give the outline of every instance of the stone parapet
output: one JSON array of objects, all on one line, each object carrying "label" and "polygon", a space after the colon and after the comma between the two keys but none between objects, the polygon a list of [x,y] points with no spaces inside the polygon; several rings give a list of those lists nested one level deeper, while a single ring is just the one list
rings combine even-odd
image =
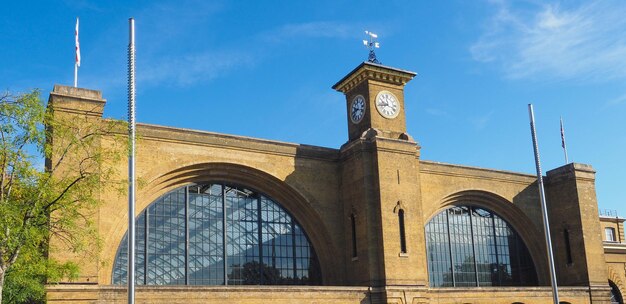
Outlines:
[{"label": "stone parapet", "polygon": [[[328,287],[314,286],[137,286],[135,295],[136,303],[166,304],[202,304],[206,303],[259,304],[263,303],[282,304],[296,304],[317,303],[340,304],[348,303],[363,304],[371,303],[369,299],[369,288],[362,287],[326,286]],[[120,304],[127,303],[127,290],[125,286],[98,285],[51,285],[47,287],[48,295],[48,303],[55,304],[74,304],[85,303]]]},{"label": "stone parapet", "polygon": [[[277,304],[306,304],[310,303],[347,304],[374,304],[378,303],[391,304],[479,304],[483,303],[498,304],[522,303],[529,304],[548,304],[553,303],[551,287],[493,287],[471,288],[442,288],[432,289],[414,286],[390,286],[378,288],[338,286],[160,286],[137,286],[136,291],[136,303],[170,304],[175,303],[186,304],[207,303],[252,304],[268,303]],[[127,303],[127,291],[125,286],[69,284],[67,285],[51,285],[47,286],[48,296],[48,303],[54,304],[105,303],[110,304]],[[610,288],[606,286],[594,286],[590,287],[559,287],[560,301],[573,304],[609,303],[608,295]]]},{"label": "stone parapet", "polygon": [[58,84],[54,86],[49,98],[48,107],[58,111],[97,117],[102,117],[106,100],[102,98],[102,91],[59,85]]}]

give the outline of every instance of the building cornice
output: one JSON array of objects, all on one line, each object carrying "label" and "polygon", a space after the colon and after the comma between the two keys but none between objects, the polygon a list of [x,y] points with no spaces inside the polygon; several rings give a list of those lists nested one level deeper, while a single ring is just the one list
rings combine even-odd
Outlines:
[{"label": "building cornice", "polygon": [[335,84],[332,88],[343,93],[345,93],[349,91],[365,80],[374,80],[401,86],[404,85],[418,74],[413,72],[368,62],[363,62]]},{"label": "building cornice", "polygon": [[609,242],[605,241],[604,240],[603,245],[605,253],[609,253],[626,254],[626,243]]},{"label": "building cornice", "polygon": [[[339,160],[339,150],[330,148],[310,145],[290,143],[278,141],[226,134],[182,128],[178,128],[141,123],[137,123],[137,132],[140,141],[145,140],[203,146],[253,152],[313,159],[335,162]],[[120,130],[120,135],[125,135],[124,130]]]},{"label": "building cornice", "polygon": [[441,175],[445,176],[474,178],[520,184],[529,184],[537,180],[535,175],[534,175],[502,170],[498,170],[476,167],[451,164],[438,162],[420,160],[420,172],[426,174]]}]

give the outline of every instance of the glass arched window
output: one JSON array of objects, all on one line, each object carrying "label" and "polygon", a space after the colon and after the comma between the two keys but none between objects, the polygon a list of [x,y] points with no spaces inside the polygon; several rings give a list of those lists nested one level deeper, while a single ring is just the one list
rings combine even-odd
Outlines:
[{"label": "glass arched window", "polygon": [[528,250],[520,237],[507,222],[494,213],[483,208],[465,205],[453,207],[443,211],[430,220],[426,226],[427,254],[430,285],[434,287],[501,286],[525,286],[537,284],[536,273]]},{"label": "glass arched window", "polygon": [[618,287],[617,286],[615,283],[609,280],[609,284],[611,288],[611,294],[610,303],[613,304],[624,304],[623,299]]},{"label": "glass arched window", "polygon": [[[186,186],[168,193],[149,205],[136,219],[136,283],[142,285],[319,285],[321,281],[320,269],[315,252],[301,226],[277,203],[262,194],[243,188],[217,183]],[[127,279],[127,235],[119,246],[113,269],[113,284],[125,284]]]}]

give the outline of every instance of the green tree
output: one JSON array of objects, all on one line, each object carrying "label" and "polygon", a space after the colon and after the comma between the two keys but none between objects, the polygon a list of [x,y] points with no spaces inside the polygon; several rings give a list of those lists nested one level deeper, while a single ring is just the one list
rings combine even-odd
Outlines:
[{"label": "green tree", "polygon": [[52,261],[47,257],[51,238],[77,253],[83,254],[92,249],[97,236],[90,214],[98,204],[97,194],[101,183],[111,172],[104,170],[103,162],[115,159],[114,153],[105,151],[99,144],[102,137],[114,134],[115,122],[90,118],[77,115],[71,119],[59,119],[41,102],[38,89],[25,94],[15,95],[7,93],[0,96],[0,303],[37,303],[45,300],[44,284],[62,278],[71,278],[77,275],[77,266],[70,262]]}]

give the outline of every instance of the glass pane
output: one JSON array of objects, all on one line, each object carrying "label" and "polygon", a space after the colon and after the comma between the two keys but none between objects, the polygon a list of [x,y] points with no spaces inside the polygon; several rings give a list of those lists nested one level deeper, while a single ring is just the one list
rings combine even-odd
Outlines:
[{"label": "glass pane", "polygon": [[512,270],[511,252],[512,253],[516,252],[516,241],[511,229],[508,226],[503,220],[496,216],[494,219],[495,232],[497,256],[499,263],[496,270],[499,279],[500,285],[512,285],[514,281]]},{"label": "glass pane", "polygon": [[453,275],[450,257],[448,231],[446,213],[442,212],[433,218],[426,226],[427,247],[428,257],[428,267],[430,284],[434,287],[448,287],[453,286]]},{"label": "glass pane", "polygon": [[185,211],[185,189],[182,188],[163,197],[148,209],[148,222],[149,230],[147,248],[148,261],[147,282],[148,285],[178,285],[185,284],[185,265],[186,259],[185,252],[186,230],[185,222],[186,218]]},{"label": "glass pane", "polygon": [[495,242],[493,234],[493,220],[491,214],[487,211],[482,209],[474,208],[472,214],[473,236],[477,274],[479,286],[487,286],[498,285],[498,278],[492,270],[497,266],[497,258],[495,254]]},{"label": "glass pane", "polygon": [[223,219],[221,193],[207,194],[203,191],[199,193],[189,193],[189,285],[224,285],[224,264]]},{"label": "glass pane", "polygon": [[456,286],[476,286],[475,263],[472,245],[472,238],[469,211],[469,207],[455,207],[448,210],[448,216],[450,235],[450,245],[452,253],[452,260],[454,271]]},{"label": "glass pane", "polygon": [[257,284],[261,284],[262,265],[260,265],[259,246],[258,205],[257,199],[247,195],[245,191],[235,188],[226,187],[226,218],[227,222],[226,233],[226,246],[228,269],[228,285]]},{"label": "glass pane", "polygon": [[[135,257],[135,280],[137,285],[141,285],[145,284],[145,220],[146,216],[144,211],[136,220]],[[113,284],[126,284],[127,280],[128,250],[128,234],[126,233],[123,238],[116,257],[115,265],[113,272]]]},{"label": "glass pane", "polygon": [[615,237],[614,230],[613,228],[608,227],[606,228],[605,229],[605,240],[608,241],[615,241]]}]

